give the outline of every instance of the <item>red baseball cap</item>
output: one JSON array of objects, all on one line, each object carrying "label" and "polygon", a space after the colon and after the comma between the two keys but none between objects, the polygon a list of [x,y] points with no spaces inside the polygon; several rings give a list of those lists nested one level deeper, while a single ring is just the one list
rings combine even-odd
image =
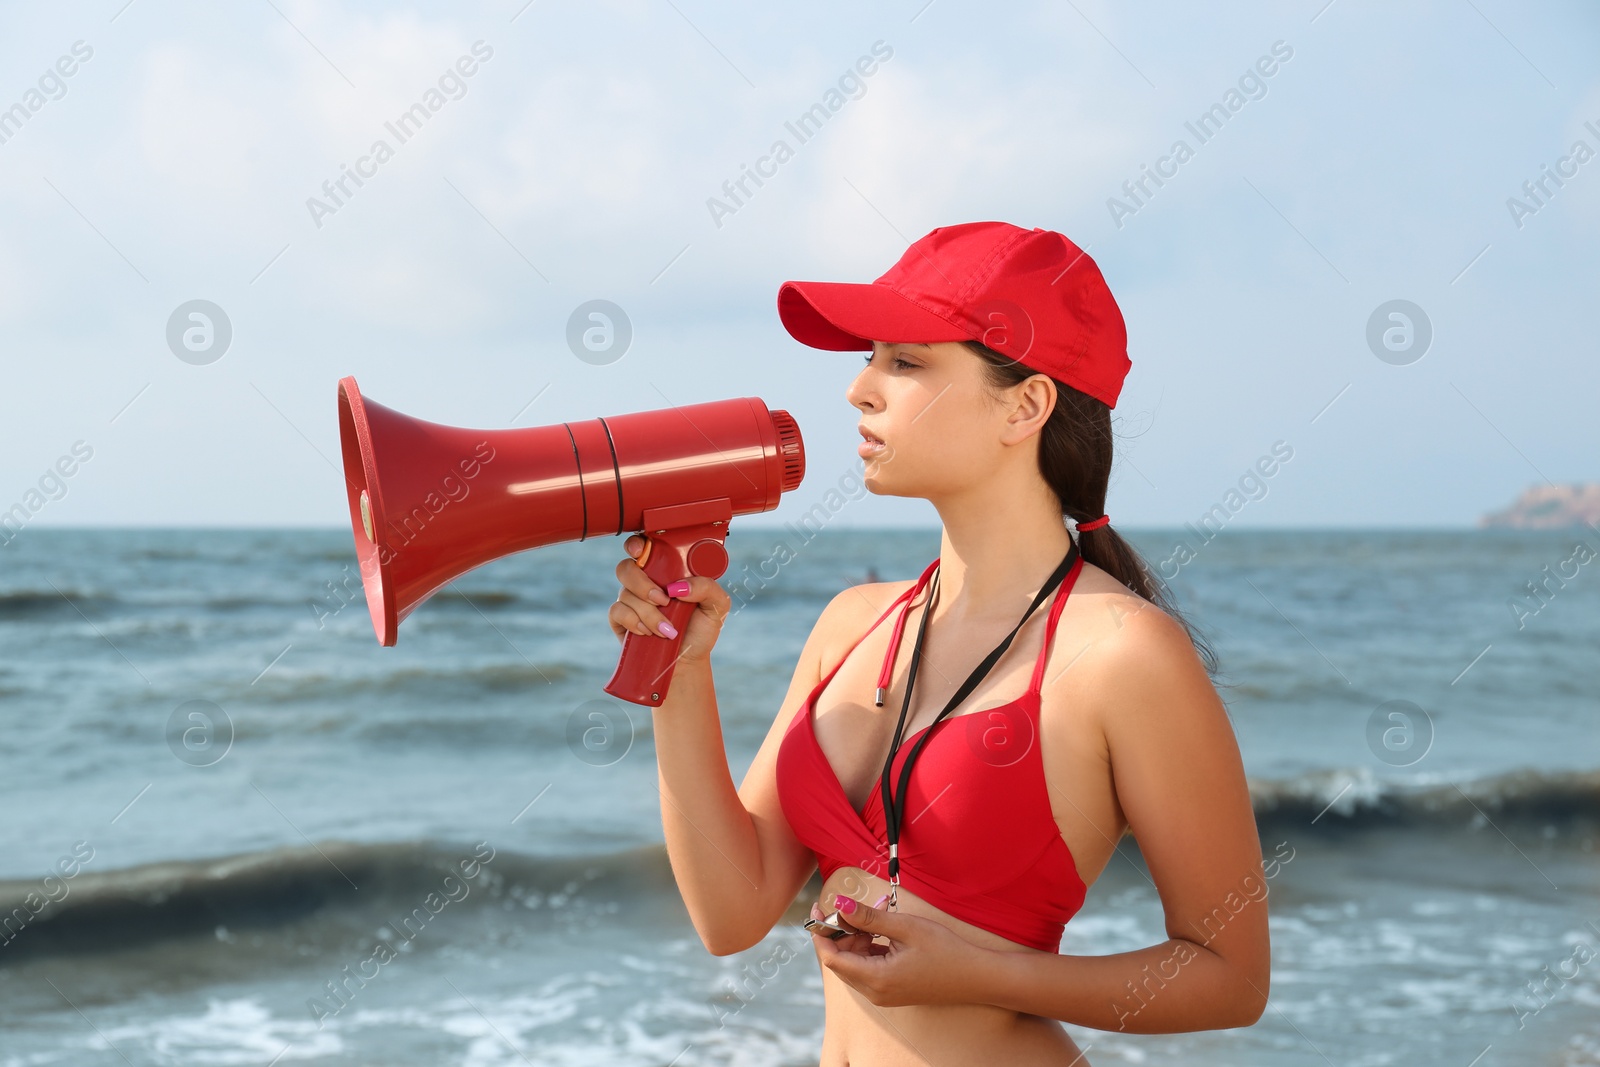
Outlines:
[{"label": "red baseball cap", "polygon": [[1123,316],[1095,262],[1063,234],[1039,228],[1027,229],[995,220],[938,227],[911,245],[895,265],[872,283],[785,281],[778,292],[778,314],[788,332],[804,345],[827,350],[871,350],[872,341],[926,343],[973,340],[1114,407],[1130,364]]}]

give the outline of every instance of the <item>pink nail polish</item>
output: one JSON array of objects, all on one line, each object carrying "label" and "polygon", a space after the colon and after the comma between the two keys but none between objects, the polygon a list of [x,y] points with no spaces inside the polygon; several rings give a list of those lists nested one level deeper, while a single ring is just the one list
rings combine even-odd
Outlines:
[{"label": "pink nail polish", "polygon": [[836,896],[835,904],[837,909],[843,914],[848,915],[853,913],[857,905],[855,900],[846,896]]},{"label": "pink nail polish", "polygon": [[888,894],[886,893],[878,899],[872,906],[875,908],[882,907],[884,903],[888,900]]},{"label": "pink nail polish", "polygon": [[678,580],[666,586],[666,591],[669,596],[674,597],[680,597],[686,595],[690,590],[690,583],[686,580]]},{"label": "pink nail polish", "polygon": [[657,630],[664,637],[669,639],[677,637],[678,632],[667,620],[663,619],[658,625]]}]

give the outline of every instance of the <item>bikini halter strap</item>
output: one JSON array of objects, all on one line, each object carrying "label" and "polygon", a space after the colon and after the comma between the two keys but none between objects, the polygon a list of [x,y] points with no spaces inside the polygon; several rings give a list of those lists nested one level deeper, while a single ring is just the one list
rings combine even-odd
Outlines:
[{"label": "bikini halter strap", "polygon": [[891,792],[891,771],[904,735],[905,724],[916,677],[922,656],[922,648],[929,617],[938,586],[938,575],[935,570],[929,600],[925,605],[911,659],[905,696],[880,780],[885,826],[888,838],[889,910],[896,910],[899,879],[898,837],[905,806],[907,789],[913,765],[940,722],[972,692],[1003,655],[1025,622],[1046,598],[1059,587],[1078,559],[1076,542],[1069,542],[1068,551],[1054,572],[1046,581],[1014,628],[973,671],[930,725],[917,739],[900,770],[897,796]]}]

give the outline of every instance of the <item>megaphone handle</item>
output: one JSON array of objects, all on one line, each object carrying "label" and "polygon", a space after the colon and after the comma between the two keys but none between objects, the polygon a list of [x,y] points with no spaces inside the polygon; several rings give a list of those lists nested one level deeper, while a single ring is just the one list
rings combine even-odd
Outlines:
[{"label": "megaphone handle", "polygon": [[[627,632],[618,666],[603,691],[629,702],[654,707],[664,702],[680,654],[683,635],[697,604],[672,598],[661,611],[679,635],[671,638]],[[641,557],[645,571],[659,587],[695,574],[716,579],[726,572],[727,556],[722,543],[727,530],[726,522],[682,527],[645,535],[648,543]]]}]

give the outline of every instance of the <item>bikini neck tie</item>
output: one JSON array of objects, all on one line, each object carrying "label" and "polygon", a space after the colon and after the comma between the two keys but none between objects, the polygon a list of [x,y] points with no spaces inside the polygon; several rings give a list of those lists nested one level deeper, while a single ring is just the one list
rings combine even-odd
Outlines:
[{"label": "bikini neck tie", "polygon": [[913,764],[941,721],[972,692],[1007,650],[1022,626],[1032,614],[1060,585],[1078,557],[1077,545],[1069,541],[1068,551],[1056,570],[1044,584],[1013,630],[974,670],[915,743],[901,769],[897,797],[892,794],[890,786],[891,770],[902,740],[908,710],[921,657],[924,636],[938,587],[939,571],[935,569],[910,663],[905,697],[880,780],[888,843],[889,895],[888,910],[896,911],[899,877],[898,838],[906,800],[906,792]]}]

